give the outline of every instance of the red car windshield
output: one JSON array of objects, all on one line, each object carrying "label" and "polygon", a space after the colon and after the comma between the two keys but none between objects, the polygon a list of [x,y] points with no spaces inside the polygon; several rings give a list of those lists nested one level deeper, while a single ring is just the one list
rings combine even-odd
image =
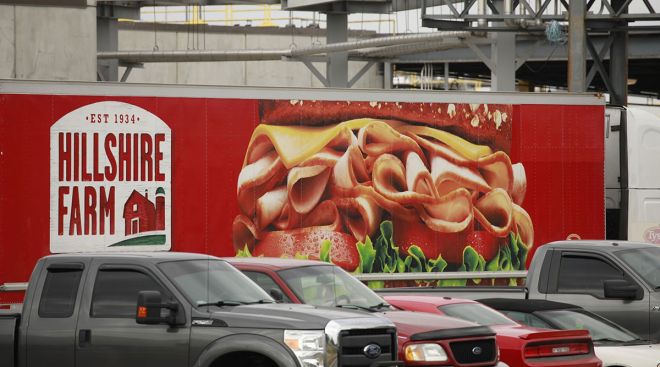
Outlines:
[{"label": "red car windshield", "polygon": [[486,326],[501,325],[517,325],[517,323],[498,312],[481,304],[475,303],[458,303],[441,306],[437,308],[448,316],[454,317],[473,322]]},{"label": "red car windshield", "polygon": [[326,266],[311,266],[282,270],[278,272],[280,276],[300,299],[305,303],[320,306],[355,306],[359,308],[384,308],[385,301],[361,282],[337,266],[330,265]]}]

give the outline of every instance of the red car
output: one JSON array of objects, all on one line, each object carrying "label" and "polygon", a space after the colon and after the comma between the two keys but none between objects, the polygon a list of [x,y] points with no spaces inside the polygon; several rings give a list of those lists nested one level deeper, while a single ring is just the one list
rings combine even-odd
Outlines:
[{"label": "red car", "polygon": [[568,330],[559,332],[551,330],[535,328],[521,325],[497,311],[475,301],[447,297],[427,296],[384,296],[385,300],[392,305],[403,310],[425,312],[454,317],[475,322],[479,324],[491,327],[496,333],[502,361],[512,366],[527,366],[532,367],[551,366],[555,367],[564,366],[596,367],[602,366],[602,362],[595,356],[592,340],[587,330]]},{"label": "red car", "polygon": [[494,366],[503,367],[507,365],[498,363],[498,350],[494,331],[488,327],[454,318],[422,313],[400,311],[393,308],[374,292],[348,273],[333,264],[317,261],[259,257],[225,259],[240,270],[276,298],[280,298],[283,302],[311,304],[317,306],[332,306],[360,310],[377,313],[391,320],[397,327],[398,350],[399,358],[408,366],[452,366],[461,367]]}]

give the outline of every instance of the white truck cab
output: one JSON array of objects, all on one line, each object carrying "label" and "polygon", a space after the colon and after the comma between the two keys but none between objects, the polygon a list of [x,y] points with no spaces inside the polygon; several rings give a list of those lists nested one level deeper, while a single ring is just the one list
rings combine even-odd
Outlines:
[{"label": "white truck cab", "polygon": [[605,190],[607,239],[617,239],[646,242],[660,244],[660,112],[656,114],[634,107],[628,108],[608,107],[606,111],[605,128]]}]

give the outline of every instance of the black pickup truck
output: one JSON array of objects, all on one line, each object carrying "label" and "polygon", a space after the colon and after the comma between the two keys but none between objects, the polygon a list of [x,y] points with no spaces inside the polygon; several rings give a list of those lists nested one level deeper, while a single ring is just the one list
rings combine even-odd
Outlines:
[{"label": "black pickup truck", "polygon": [[206,255],[179,253],[135,253],[131,254],[74,255],[55,255],[42,258],[37,264],[30,279],[22,313],[4,311],[0,315],[0,365],[16,367],[65,366],[127,367],[131,366],[272,367],[396,366],[396,333],[394,325],[386,319],[346,310],[318,308],[305,305],[276,304],[270,296],[247,277],[223,260]]}]

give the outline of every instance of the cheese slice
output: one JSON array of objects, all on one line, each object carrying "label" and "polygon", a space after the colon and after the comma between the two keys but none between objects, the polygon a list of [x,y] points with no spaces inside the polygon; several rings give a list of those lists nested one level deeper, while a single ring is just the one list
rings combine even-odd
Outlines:
[{"label": "cheese slice", "polygon": [[475,161],[482,157],[492,154],[492,149],[487,146],[474,144],[460,137],[448,132],[425,126],[407,125],[402,125],[397,127],[397,130],[402,133],[411,133],[422,136],[431,137],[447,145],[463,156],[473,161]]},{"label": "cheese slice", "polygon": [[[385,123],[374,119],[365,118],[346,121],[332,126],[320,127],[296,126],[281,126],[261,124],[257,126],[251,138],[250,147],[252,146],[254,141],[264,136],[269,139],[287,169],[290,169],[306,159],[319,152],[333,139],[341,133],[344,129],[353,130],[357,130],[372,123]],[[244,165],[252,162],[245,161]],[[248,151],[246,157],[250,156]]]}]

